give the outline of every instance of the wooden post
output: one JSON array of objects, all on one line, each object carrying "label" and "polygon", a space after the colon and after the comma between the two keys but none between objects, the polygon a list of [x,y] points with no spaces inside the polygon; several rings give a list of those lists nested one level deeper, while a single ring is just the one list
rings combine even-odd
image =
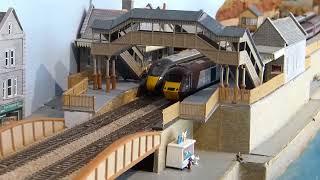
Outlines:
[{"label": "wooden post", "polygon": [[10,129],[11,137],[12,148],[14,152],[16,151],[15,142],[14,134],[13,129],[13,128]]},{"label": "wooden post", "polygon": [[224,87],[224,76],[223,78],[224,74],[224,69],[223,65],[220,65],[220,86],[223,87]]},{"label": "wooden post", "polygon": [[235,85],[234,90],[233,103],[237,103],[239,87],[239,65],[238,67],[237,65],[236,70]]},{"label": "wooden post", "polygon": [[264,74],[264,68],[266,67],[262,67],[262,68],[259,74],[260,79],[261,83],[259,84],[263,84]]},{"label": "wooden post", "polygon": [[236,87],[234,88],[239,88],[239,66],[236,67],[236,72],[235,83]]},{"label": "wooden post", "polygon": [[246,85],[246,81],[245,83],[246,79],[246,76],[245,78],[246,74],[246,70],[244,66],[242,68],[242,74],[243,72],[242,77],[242,83],[241,88],[244,89],[245,89]]},{"label": "wooden post", "polygon": [[110,58],[109,56],[106,62],[106,92],[110,92],[110,75],[109,68]]},{"label": "wooden post", "polygon": [[116,64],[115,63],[116,59],[113,59],[112,62],[112,75],[111,80],[112,78],[111,82],[112,80],[112,89],[116,89],[116,82],[117,84],[116,79]]},{"label": "wooden post", "polygon": [[230,69],[228,64],[226,67],[226,72],[225,83],[225,87],[229,87],[229,77]]},{"label": "wooden post", "polygon": [[102,65],[101,60],[103,60],[99,57],[97,57],[98,63],[98,73],[97,77],[98,81],[98,89],[102,89],[102,80],[101,67]]},{"label": "wooden post", "polygon": [[2,158],[4,155],[3,148],[2,137],[2,133],[0,133],[0,151]]},{"label": "wooden post", "polygon": [[98,83],[97,74],[97,63],[96,56],[93,56],[93,77],[94,81],[93,88],[95,91],[98,87]]}]

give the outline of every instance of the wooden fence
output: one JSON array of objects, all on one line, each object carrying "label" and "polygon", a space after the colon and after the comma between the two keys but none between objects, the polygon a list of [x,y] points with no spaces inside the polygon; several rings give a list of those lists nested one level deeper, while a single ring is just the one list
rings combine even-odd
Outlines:
[{"label": "wooden fence", "polygon": [[311,57],[312,56],[308,56],[307,58],[306,56],[305,65],[305,69],[306,69],[310,68],[312,64]]},{"label": "wooden fence", "polygon": [[52,118],[36,118],[38,119],[26,120],[20,120],[0,128],[0,153],[1,157],[5,157],[13,153],[22,149],[27,146],[32,144],[48,136],[50,136],[65,129],[65,124],[64,119]]},{"label": "wooden fence", "polygon": [[253,89],[249,90],[245,89],[229,88],[220,88],[220,102],[227,103],[251,104],[256,102],[261,99],[273,92],[278,88],[283,85],[285,81],[284,74],[283,73],[279,75],[278,75],[267,82]]},{"label": "wooden fence", "polygon": [[163,125],[165,125],[177,118],[179,117],[180,113],[180,102],[178,102],[174,104],[163,110]]},{"label": "wooden fence", "polygon": [[68,75],[68,89],[70,89],[77,84],[83,80],[83,79],[88,78],[89,81],[93,80],[92,79],[92,72],[88,71],[85,71],[78,73],[70,75],[69,77]]},{"label": "wooden fence", "polygon": [[306,51],[306,57],[310,56],[312,54],[316,51],[320,49],[320,40],[319,40],[317,41],[316,41],[308,45],[307,44]]},{"label": "wooden fence", "polygon": [[81,81],[65,92],[64,91],[62,99],[63,103],[63,108],[67,110],[71,110],[88,111],[94,111],[95,109],[95,97],[93,96],[83,95],[83,93],[87,92],[88,88],[88,78],[85,78],[81,80]]},{"label": "wooden fence", "polygon": [[105,180],[114,179],[129,169],[148,156],[156,151],[159,147],[161,143],[161,136],[160,132],[141,132],[135,134],[124,137],[114,143],[108,147],[87,165],[80,170],[73,179],[78,180]]}]

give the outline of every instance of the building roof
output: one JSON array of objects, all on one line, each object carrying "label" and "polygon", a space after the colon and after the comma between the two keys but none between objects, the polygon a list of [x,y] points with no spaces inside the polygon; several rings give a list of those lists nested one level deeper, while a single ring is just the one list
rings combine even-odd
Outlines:
[{"label": "building roof", "polygon": [[176,10],[146,9],[142,9],[136,8],[138,9],[133,9],[126,13],[114,19],[110,20],[101,20],[99,19],[94,21],[92,25],[92,29],[110,31],[114,28],[123,23],[131,19],[140,19],[148,21],[154,20],[157,21],[174,21],[185,22],[189,23],[196,22],[202,25],[212,32],[217,35],[231,37],[241,37],[246,33],[246,29],[242,28],[232,27],[225,27],[209,15],[202,11],[184,11]]},{"label": "building roof", "polygon": [[6,20],[12,12],[14,16],[15,16],[16,20],[22,31],[23,31],[23,29],[18,17],[14,9],[15,8],[9,8],[7,12],[0,12],[0,28],[3,26]]},{"label": "building roof", "polygon": [[257,7],[256,5],[252,5],[248,7],[248,11],[249,9],[254,15],[258,16],[262,16],[263,14]]},{"label": "building roof", "polygon": [[114,19],[127,12],[126,10],[118,10],[102,9],[98,9],[93,7],[95,6],[90,6],[89,10],[82,25],[80,33],[82,38],[91,38],[92,32],[90,27],[91,27],[93,23],[96,19],[105,20],[110,20]]},{"label": "building roof", "polygon": [[0,12],[0,23],[4,17],[6,13],[7,12]]},{"label": "building roof", "polygon": [[301,30],[301,29],[299,26],[291,16],[287,17],[275,20],[272,22],[275,27],[277,30],[281,35],[288,45],[290,45],[303,40],[306,40],[305,32]]}]

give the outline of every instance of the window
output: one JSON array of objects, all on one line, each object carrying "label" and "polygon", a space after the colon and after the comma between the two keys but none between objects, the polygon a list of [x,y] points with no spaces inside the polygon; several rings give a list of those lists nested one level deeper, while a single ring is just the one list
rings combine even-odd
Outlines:
[{"label": "window", "polygon": [[12,95],[12,79],[8,79],[7,82],[7,97],[12,97],[13,93]]},{"label": "window", "polygon": [[17,82],[18,84],[17,79],[16,77],[14,80],[14,95],[16,96],[18,93],[18,87]]},{"label": "window", "polygon": [[9,56],[10,52],[8,49],[5,53],[5,66],[8,66],[9,64]]},{"label": "window", "polygon": [[11,79],[7,79],[7,80],[2,82],[2,98],[4,99],[13,97],[18,95],[18,83],[17,78],[9,78]]},{"label": "window", "polygon": [[12,25],[13,24],[9,23],[8,28],[8,34],[12,34]]},{"label": "window", "polygon": [[15,66],[15,52],[16,51],[12,50],[10,52],[10,64],[11,66]]},{"label": "window", "polygon": [[253,18],[244,18],[246,17],[242,18],[242,24],[247,25],[257,25],[257,19]]},{"label": "window", "polygon": [[281,74],[282,70],[282,66],[280,65],[271,65],[271,74]]},{"label": "window", "polygon": [[15,58],[15,50],[6,50],[5,53],[5,66],[7,67],[14,66],[16,65]]}]

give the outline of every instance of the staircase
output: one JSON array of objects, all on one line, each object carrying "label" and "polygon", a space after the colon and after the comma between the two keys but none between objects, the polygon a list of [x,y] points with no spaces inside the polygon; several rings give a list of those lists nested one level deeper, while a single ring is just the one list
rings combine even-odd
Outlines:
[{"label": "staircase", "polygon": [[[122,59],[129,68],[120,69],[119,72],[124,78],[133,79],[140,79],[143,74],[145,66],[144,60],[144,56],[140,50],[135,46],[132,47],[133,52],[137,55],[138,59],[138,61],[136,61],[134,57],[130,54],[128,50],[120,54],[121,59]],[[124,36],[126,33],[122,31],[120,33],[121,36]],[[131,72],[131,73],[127,71],[128,70],[132,71]]]},{"label": "staircase", "polygon": [[256,70],[248,54],[247,53],[243,53],[245,54],[245,64],[247,71],[250,75],[250,77],[255,87],[259,86],[261,83],[260,79]]},{"label": "staircase", "polygon": [[[251,79],[254,86],[256,87],[260,85],[262,81],[261,80],[259,76],[259,74],[262,70],[263,72],[263,64],[261,60],[261,58],[256,48],[255,47],[254,42],[250,34],[247,33],[246,42],[246,48],[243,54],[245,56],[239,56],[243,58],[244,58],[245,65],[248,73],[249,73]],[[214,48],[218,50],[219,48],[219,44],[210,38],[203,34],[198,34],[198,38],[199,37],[208,43]],[[220,50],[227,50],[223,47],[221,47]]]}]

